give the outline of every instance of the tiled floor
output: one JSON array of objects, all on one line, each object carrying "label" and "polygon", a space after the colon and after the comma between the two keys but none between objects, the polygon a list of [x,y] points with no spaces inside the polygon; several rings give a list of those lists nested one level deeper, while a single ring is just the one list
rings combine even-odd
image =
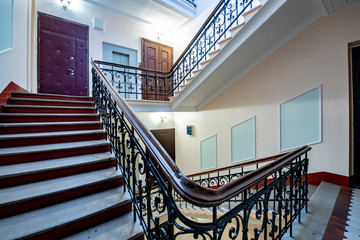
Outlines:
[{"label": "tiled floor", "polygon": [[360,239],[360,189],[358,189],[354,188],[352,197],[351,201],[349,214],[346,228],[345,229],[345,239],[356,240]]}]

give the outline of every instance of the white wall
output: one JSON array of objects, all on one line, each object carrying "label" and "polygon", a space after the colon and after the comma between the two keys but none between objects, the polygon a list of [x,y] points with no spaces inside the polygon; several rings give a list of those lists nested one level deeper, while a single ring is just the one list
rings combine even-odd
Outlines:
[{"label": "white wall", "polygon": [[0,92],[2,92],[7,85],[12,81],[16,83],[25,89],[29,89],[28,83],[27,72],[27,67],[28,45],[27,38],[28,40],[28,7],[29,5],[27,0],[13,0],[13,47],[9,50],[0,54]]},{"label": "white wall", "polygon": [[[314,144],[310,154],[310,172],[316,172],[325,171],[342,175],[349,176],[349,97],[348,52],[347,43],[360,40],[360,6],[359,6],[332,16],[325,17],[317,21],[281,48],[209,103],[198,112],[192,113],[175,113],[176,141],[176,159],[180,169],[186,174],[200,172],[200,141],[212,135],[217,133],[218,167],[231,165],[230,146],[230,128],[238,123],[256,115],[256,155],[259,158],[279,153],[279,104],[322,84],[323,88],[323,143]],[[189,136],[185,134],[185,128],[187,124],[195,125],[195,136]]]}]

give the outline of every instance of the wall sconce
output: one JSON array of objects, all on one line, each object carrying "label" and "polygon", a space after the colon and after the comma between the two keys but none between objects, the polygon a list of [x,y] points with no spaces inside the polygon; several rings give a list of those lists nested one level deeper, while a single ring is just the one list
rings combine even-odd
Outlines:
[{"label": "wall sconce", "polygon": [[60,5],[62,6],[63,10],[67,10],[67,9],[70,5],[71,4],[71,0],[60,0]]},{"label": "wall sconce", "polygon": [[157,41],[161,41],[160,40],[163,36],[164,34],[161,32],[157,32]]}]

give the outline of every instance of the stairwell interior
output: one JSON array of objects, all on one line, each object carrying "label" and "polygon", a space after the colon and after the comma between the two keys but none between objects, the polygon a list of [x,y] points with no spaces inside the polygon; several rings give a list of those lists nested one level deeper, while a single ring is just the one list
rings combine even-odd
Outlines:
[{"label": "stairwell interior", "polygon": [[[116,169],[116,161],[98,113],[90,97],[77,97],[43,94],[13,93],[0,115],[0,210],[0,232],[4,239],[26,238],[31,239],[47,239],[56,238],[79,239],[144,239],[143,229],[135,222],[130,197],[125,191],[123,176]],[[294,225],[295,239],[310,239],[311,236],[322,237],[322,231],[328,222],[329,214],[333,209],[334,203],[324,204],[315,193],[314,198],[310,198],[310,214],[303,212],[308,229],[304,231],[300,224]],[[217,44],[217,49],[207,55],[210,58],[201,63],[199,69],[192,72],[190,77],[179,87],[171,101],[182,94],[193,81],[231,40],[230,36]],[[190,207],[181,207],[182,214],[194,218],[210,219],[214,211],[210,210]],[[337,196],[338,187],[322,184],[319,192],[333,191],[332,200]],[[325,212],[324,222],[315,221],[322,227],[313,224],[316,210],[327,207],[318,216]],[[355,217],[347,236],[356,238],[357,220]],[[230,30],[233,37],[244,26],[244,22]],[[223,207],[216,213],[220,217],[231,210]],[[252,218],[256,219],[256,212],[252,212]],[[255,10],[265,3],[259,0],[260,4]],[[252,17],[252,10],[247,14]]]}]

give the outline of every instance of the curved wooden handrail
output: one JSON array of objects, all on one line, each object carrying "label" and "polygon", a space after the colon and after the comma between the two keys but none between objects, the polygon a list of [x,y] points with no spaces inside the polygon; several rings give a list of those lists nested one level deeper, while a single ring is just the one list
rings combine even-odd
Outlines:
[{"label": "curved wooden handrail", "polygon": [[272,161],[281,157],[287,154],[289,152],[285,152],[283,153],[282,153],[267,157],[259,159],[255,159],[241,162],[241,163],[236,164],[221,168],[214,169],[212,170],[204,171],[188,175],[187,176],[188,178],[215,173],[219,172],[224,171],[235,169],[252,165],[257,164],[263,163],[267,162]]},{"label": "curved wooden handrail", "polygon": [[217,189],[206,188],[197,184],[182,173],[175,164],[170,156],[158,141],[139,119],[127,103],[119,95],[105,77],[93,60],[92,65],[101,78],[104,83],[108,88],[114,100],[128,120],[154,158],[159,167],[173,187],[179,194],[182,198],[190,203],[203,207],[210,207],[217,206],[226,201],[238,195],[238,194],[262,180],[278,170],[296,157],[310,150],[312,148],[305,146],[294,151],[286,154],[277,160],[272,162],[237,179],[228,183]]}]

